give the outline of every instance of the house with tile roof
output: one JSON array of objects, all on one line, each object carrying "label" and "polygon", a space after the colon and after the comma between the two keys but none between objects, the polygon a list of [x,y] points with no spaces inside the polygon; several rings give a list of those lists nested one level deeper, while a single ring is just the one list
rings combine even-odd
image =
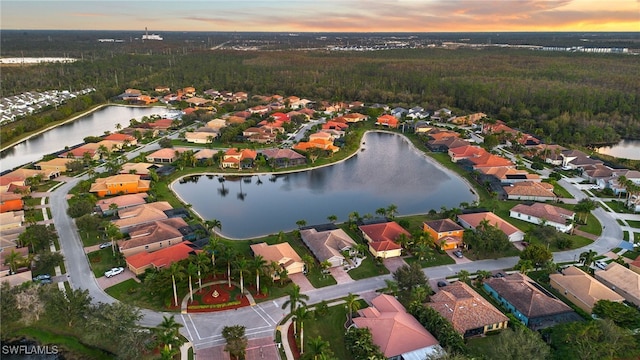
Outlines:
[{"label": "house with tile roof", "polygon": [[520,200],[543,201],[551,201],[556,200],[557,197],[553,191],[554,188],[552,184],[540,182],[523,181],[525,182],[519,182],[513,183],[508,186],[502,186],[509,200]]},{"label": "house with tile roof", "polygon": [[375,125],[386,126],[384,127],[393,128],[397,128],[399,123],[398,119],[395,116],[386,114],[381,116],[376,119]]},{"label": "house with tile roof", "polygon": [[71,149],[70,150],[59,154],[58,157],[62,158],[73,159],[83,159],[85,155],[89,156],[91,160],[100,160],[100,155],[98,151],[98,147],[97,143],[88,143],[90,144],[85,144],[75,148]]},{"label": "house with tile roof", "polygon": [[141,205],[146,203],[147,193],[137,193],[135,194],[130,194],[122,195],[104,199],[98,200],[96,204],[97,210],[99,212],[104,216],[109,216],[120,210],[135,206]]},{"label": "house with tile roof", "polygon": [[241,149],[229,148],[225,153],[221,162],[222,168],[246,169],[252,167],[257,155],[256,151],[249,149]]},{"label": "house with tile roof", "polygon": [[35,164],[36,168],[41,170],[57,172],[59,174],[64,173],[68,171],[67,165],[77,159],[70,158],[56,158],[46,161],[42,161]]},{"label": "house with tile roof", "polygon": [[346,264],[346,259],[342,253],[343,251],[347,251],[354,247],[356,243],[352,238],[341,229],[337,228],[324,230],[325,229],[317,230],[313,227],[301,229],[300,233],[302,240],[316,258],[320,263],[327,261],[334,267],[341,266]]},{"label": "house with tile roof", "polygon": [[165,164],[172,163],[177,160],[178,155],[176,153],[176,149],[170,148],[164,148],[156,151],[146,156],[146,161],[152,163],[158,163]]},{"label": "house with tile roof", "polygon": [[430,302],[425,304],[439,313],[453,325],[454,329],[466,338],[483,335],[489,332],[507,328],[509,318],[487,301],[468,285],[461,281],[459,281],[438,289],[439,291],[430,297]]},{"label": "house with tile roof", "polygon": [[103,137],[104,140],[106,140],[118,142],[123,144],[126,143],[130,145],[137,145],[137,139],[133,136],[127,134],[117,133],[112,133]]},{"label": "house with tile roof", "polygon": [[315,148],[335,153],[335,152],[339,151],[340,148],[334,145],[332,137],[330,133],[322,132],[325,134],[329,135],[330,139],[324,137],[318,137],[310,138],[308,142],[300,142],[294,145],[293,149],[305,152],[309,151],[309,149]]},{"label": "house with tile roof", "polygon": [[[287,274],[289,275],[303,272],[305,269],[305,265],[300,256],[294,250],[289,243],[281,243],[270,245],[263,243],[249,245],[255,257],[256,256],[262,256],[267,263],[275,262],[282,268],[287,270]],[[277,280],[279,277],[278,273],[274,273],[274,280]]]},{"label": "house with tile roof", "polygon": [[503,167],[512,168],[516,166],[509,160],[500,156],[489,153],[486,153],[479,156],[467,158],[466,161],[470,162],[471,166],[474,170],[480,170],[481,168],[492,167]]},{"label": "house with tile roof", "polygon": [[561,152],[562,160],[562,166],[567,168],[574,169],[581,168],[585,166],[590,165],[603,164],[603,162],[599,160],[591,159],[588,155],[581,151],[577,150],[565,150]]},{"label": "house with tile roof", "polygon": [[426,144],[429,149],[434,152],[447,152],[448,154],[449,149],[452,149],[460,147],[468,146],[471,144],[467,141],[456,137],[444,137],[446,138],[428,140]]},{"label": "house with tile roof", "polygon": [[184,136],[186,141],[190,143],[201,144],[206,144],[211,143],[218,137],[218,133],[213,131],[196,131],[194,132],[185,132]]},{"label": "house with tile roof", "polygon": [[560,273],[549,274],[550,286],[555,289],[560,293],[568,300],[586,312],[591,313],[596,303],[600,300],[605,300],[622,303],[625,299],[621,296],[591,276],[575,266],[571,266],[566,268]]},{"label": "house with tile roof", "polygon": [[597,270],[594,275],[596,279],[620,295],[625,298],[625,300],[638,306],[640,306],[640,274],[637,273],[615,262],[611,262],[607,266],[605,270]]},{"label": "house with tile roof", "polygon": [[436,128],[429,132],[428,135],[431,139],[436,140],[442,140],[448,138],[460,138],[460,134],[454,131],[449,130],[445,130],[438,128]]},{"label": "house with tile roof", "polygon": [[534,330],[542,329],[566,322],[580,321],[583,319],[568,306],[527,276],[520,273],[515,273],[504,277],[492,278],[484,280],[483,285],[484,289],[500,304],[528,327]]},{"label": "house with tile roof", "polygon": [[156,170],[161,166],[151,163],[147,163],[141,162],[143,163],[126,163],[121,166],[120,174],[132,174],[139,175],[141,179],[146,180],[150,180],[150,172]]},{"label": "house with tile roof", "polygon": [[173,124],[173,120],[171,119],[160,119],[153,122],[150,122],[146,123],[149,128],[158,130],[159,131],[165,131],[169,130],[172,126]]},{"label": "house with tile roof", "polygon": [[486,150],[480,147],[471,145],[465,145],[467,146],[462,146],[454,148],[449,148],[448,153],[452,162],[458,162],[458,161],[481,156],[487,154]]},{"label": "house with tile roof", "polygon": [[435,244],[438,244],[442,250],[451,250],[462,246],[463,240],[464,228],[450,219],[446,218],[437,220],[427,221],[423,223],[423,232],[429,233]]},{"label": "house with tile roof", "polygon": [[140,175],[134,174],[120,174],[104,178],[97,178],[90,188],[89,192],[98,194],[96,196],[103,197],[109,195],[127,194],[132,193],[137,193],[149,191],[150,187],[150,180],[142,180]]},{"label": "house with tile roof", "polygon": [[458,215],[458,220],[464,228],[475,230],[485,219],[490,225],[495,226],[505,233],[511,242],[522,241],[524,238],[524,232],[507,222],[491,212],[481,212],[477,213],[471,213]]},{"label": "house with tile roof", "polygon": [[[54,178],[60,175],[58,171],[52,170],[39,170],[33,169],[19,168],[4,175],[0,178],[1,179],[11,179],[7,182],[17,185],[25,186],[24,181],[32,177],[41,175],[43,180],[49,180]],[[0,183],[5,184],[5,182],[3,181]]]},{"label": "house with tile roof", "polygon": [[146,270],[151,268],[156,269],[168,268],[173,263],[186,259],[191,255],[195,255],[198,251],[192,247],[192,243],[187,240],[153,252],[152,253],[142,252],[126,257],[127,268],[132,271],[135,275],[142,275]]},{"label": "house with tile roof", "polygon": [[630,263],[629,264],[629,269],[635,272],[636,273],[640,274],[640,256],[638,256],[637,258]]},{"label": "house with tile roof", "polygon": [[216,118],[218,119],[214,119],[207,122],[205,127],[209,128],[213,130],[218,131],[223,128],[227,126],[227,121],[224,119]]},{"label": "house with tile roof", "polygon": [[22,227],[24,220],[24,210],[18,211],[11,211],[0,213],[0,231],[5,231],[15,229]]},{"label": "house with tile roof", "polygon": [[411,234],[393,220],[389,222],[364,225],[359,226],[362,235],[369,245],[369,249],[374,257],[379,257],[384,259],[388,258],[401,256],[402,246],[395,241],[402,235],[403,235],[410,239]]},{"label": "house with tile roof", "polygon": [[0,176],[0,192],[9,192],[10,187],[25,187],[25,182],[26,178],[19,177],[17,176],[4,175]]},{"label": "house with tile roof", "polygon": [[548,204],[540,203],[534,203],[529,205],[525,204],[519,204],[510,209],[510,217],[535,224],[550,226],[554,227],[558,231],[566,233],[570,232],[573,227],[571,220],[574,220],[575,216],[574,212],[566,209]]},{"label": "house with tile roof", "polygon": [[11,211],[18,211],[23,209],[24,205],[21,194],[6,192],[2,192],[4,193],[0,193],[0,213],[3,213]]},{"label": "house with tile roof", "polygon": [[168,219],[158,220],[130,227],[128,231],[129,238],[124,240],[118,240],[119,251],[126,257],[143,252],[152,252],[179,243],[183,241],[183,234],[179,229],[189,226],[182,218],[166,218]]},{"label": "house with tile roof", "polygon": [[598,180],[603,179],[607,179],[612,177],[614,173],[614,170],[602,164],[595,164],[593,165],[587,165],[583,167],[583,171],[581,175],[585,179],[594,183],[598,183]]},{"label": "house with tile roof", "polygon": [[304,165],[306,164],[307,160],[305,156],[297,152],[290,149],[266,149],[261,151],[261,152],[268,162],[275,168],[283,168]]},{"label": "house with tile roof", "polygon": [[195,153],[195,157],[197,161],[203,162],[208,161],[206,160],[212,159],[218,154],[218,150],[210,149],[201,149]]},{"label": "house with tile roof", "polygon": [[364,121],[368,120],[368,117],[369,116],[358,113],[349,113],[342,116],[345,118],[348,124],[349,123],[353,123],[357,122]]},{"label": "house with tile roof", "polygon": [[435,337],[424,328],[393,296],[382,294],[371,301],[372,306],[358,311],[359,317],[353,318],[353,324],[359,328],[368,328],[372,335],[373,343],[379,346],[381,351],[389,359],[426,359],[432,356],[438,357],[444,353]]},{"label": "house with tile roof", "polygon": [[474,125],[474,124],[482,119],[487,116],[486,114],[482,113],[473,113],[475,114],[471,114],[463,116],[457,116],[450,120],[451,123],[458,125],[464,125],[469,126]]},{"label": "house with tile roof", "polygon": [[123,209],[118,211],[118,219],[113,220],[112,223],[123,233],[127,233],[133,227],[159,220],[163,220],[168,218],[164,211],[172,209],[172,207],[167,201],[159,201],[161,202],[156,202],[144,204]]},{"label": "house with tile roof", "polygon": [[503,184],[510,184],[527,181],[532,182],[541,182],[541,177],[537,174],[532,174],[525,170],[521,170],[512,168],[500,167],[488,167],[486,168],[480,168],[479,171],[481,173],[485,176],[492,177],[499,181]]}]

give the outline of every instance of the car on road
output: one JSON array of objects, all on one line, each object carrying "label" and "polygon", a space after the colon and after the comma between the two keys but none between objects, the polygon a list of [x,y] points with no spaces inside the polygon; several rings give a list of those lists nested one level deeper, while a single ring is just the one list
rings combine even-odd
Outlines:
[{"label": "car on road", "polygon": [[35,276],[33,279],[33,281],[40,281],[47,280],[51,280],[51,276],[48,274],[42,274]]},{"label": "car on road", "polygon": [[608,264],[605,262],[601,260],[597,260],[596,262],[595,260],[595,266],[603,270],[605,270]]},{"label": "car on road", "polygon": [[104,249],[112,246],[112,243],[110,242],[104,242],[99,245],[99,249]]},{"label": "car on road", "polygon": [[105,272],[105,277],[109,278],[117,275],[122,273],[124,270],[124,268],[122,267],[115,267]]},{"label": "car on road", "polygon": [[463,258],[464,257],[462,251],[460,250],[455,250],[454,252],[453,250],[453,254],[457,257],[459,258]]},{"label": "car on road", "polygon": [[444,281],[440,280],[442,281],[438,281],[437,284],[437,285],[440,289],[440,287],[444,287],[448,285],[448,282]]}]

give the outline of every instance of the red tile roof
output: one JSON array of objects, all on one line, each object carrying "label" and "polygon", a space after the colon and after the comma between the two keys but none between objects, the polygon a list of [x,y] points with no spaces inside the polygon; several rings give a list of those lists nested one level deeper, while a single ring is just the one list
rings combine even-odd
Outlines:
[{"label": "red tile roof", "polygon": [[192,243],[185,241],[151,253],[142,252],[128,257],[126,261],[129,265],[135,268],[141,268],[152,264],[155,268],[160,268],[169,266],[173,263],[188,258],[190,254],[196,252],[193,248],[189,246]]},{"label": "red tile roof", "polygon": [[458,215],[458,219],[462,220],[474,228],[478,227],[483,220],[487,220],[491,226],[497,226],[501,230],[508,236],[520,231],[519,229],[507,222],[491,212],[482,212],[478,213],[464,214]]}]

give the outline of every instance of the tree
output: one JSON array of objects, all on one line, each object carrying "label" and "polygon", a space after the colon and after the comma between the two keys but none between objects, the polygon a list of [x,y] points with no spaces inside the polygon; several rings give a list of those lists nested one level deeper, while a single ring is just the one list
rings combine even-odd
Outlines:
[{"label": "tree", "polygon": [[550,250],[544,246],[540,244],[535,243],[531,244],[521,252],[520,257],[521,260],[530,260],[532,267],[539,267],[544,266],[545,263],[551,260],[553,256]]},{"label": "tree", "polygon": [[349,327],[345,335],[345,345],[353,357],[354,360],[385,360],[386,358],[378,346],[373,341],[372,335],[369,329],[365,327],[361,328]]},{"label": "tree", "polygon": [[296,226],[297,224],[298,228],[302,228],[302,227],[306,226],[307,223],[306,220],[302,219],[297,221],[296,222]]},{"label": "tree", "polygon": [[207,253],[205,252],[199,252],[194,256],[190,257],[197,269],[198,282],[199,288],[202,288],[202,273],[206,273],[207,272],[209,268],[208,264],[209,258]]},{"label": "tree", "polygon": [[91,297],[88,290],[77,289],[62,291],[57,287],[48,287],[41,297],[44,303],[46,311],[46,315],[51,318],[53,323],[62,324],[69,328],[79,325],[91,314]]},{"label": "tree", "polygon": [[635,329],[640,327],[640,313],[637,308],[626,305],[622,303],[605,300],[599,300],[593,308],[592,313],[601,318],[610,319],[617,325],[624,328]]},{"label": "tree", "polygon": [[398,284],[396,281],[389,279],[385,279],[385,287],[379,290],[382,293],[394,296],[398,293],[399,289]]},{"label": "tree", "polygon": [[307,351],[303,359],[321,360],[327,357],[333,356],[330,346],[329,342],[324,340],[319,336],[314,338],[311,338],[308,344]]},{"label": "tree", "polygon": [[264,257],[260,255],[256,255],[251,262],[251,268],[255,271],[256,277],[256,293],[259,294],[260,290],[260,275],[264,274],[266,268],[268,263],[267,262],[264,258]]},{"label": "tree", "polygon": [[305,271],[309,271],[313,268],[315,267],[315,259],[309,254],[305,254],[307,253],[303,254],[301,258],[303,262],[305,265]]},{"label": "tree", "polygon": [[103,223],[104,229],[104,233],[106,234],[112,245],[112,247],[111,245],[113,255],[115,255],[115,246],[116,248],[115,240],[120,239],[123,237],[119,229],[114,223],[108,221]]},{"label": "tree", "polygon": [[35,224],[27,227],[18,237],[18,242],[21,246],[25,246],[29,247],[32,253],[36,253],[50,246],[58,237],[52,226],[50,227],[46,225]]},{"label": "tree", "polygon": [[227,265],[227,273],[228,287],[231,287],[231,265],[236,257],[237,255],[236,251],[232,248],[230,247],[226,247],[222,255],[223,255],[224,260]]},{"label": "tree", "polygon": [[223,351],[229,352],[230,356],[235,359],[241,360],[245,359],[246,348],[248,344],[248,341],[245,335],[246,330],[245,326],[237,325],[232,326],[225,326],[222,331],[222,336],[226,339],[226,344]]},{"label": "tree", "polygon": [[534,269],[533,262],[530,260],[524,260],[522,259],[518,261],[519,262],[515,265],[514,269],[519,271],[523,274],[525,274],[530,271]]},{"label": "tree", "polygon": [[282,304],[282,309],[289,307],[291,313],[293,313],[298,306],[306,306],[306,302],[309,298],[309,296],[300,292],[300,287],[295,284],[285,293],[290,297]]},{"label": "tree", "polygon": [[397,205],[393,204],[390,204],[386,209],[386,214],[389,218],[393,220],[396,216],[398,213],[398,209]]},{"label": "tree", "polygon": [[12,249],[5,259],[5,261],[3,265],[9,265],[10,270],[14,273],[17,272],[18,267],[19,269],[19,264],[23,263],[25,258],[23,257],[21,253],[17,252],[13,249]]},{"label": "tree", "polygon": [[406,304],[409,302],[412,290],[417,287],[423,287],[427,289],[427,293],[431,293],[431,289],[428,283],[428,279],[418,263],[413,263],[410,265],[404,265],[397,269],[393,274],[393,278],[398,284],[399,293],[398,295],[398,299],[401,303]]},{"label": "tree", "polygon": [[337,220],[337,216],[333,214],[327,217],[327,220],[332,223],[335,223]]},{"label": "tree", "polygon": [[193,294],[192,277],[198,275],[199,271],[198,265],[197,267],[193,262],[189,262],[185,270],[186,273],[188,277],[189,293],[190,301],[193,302]]},{"label": "tree", "polygon": [[596,251],[592,250],[587,250],[589,251],[582,252],[580,255],[579,259],[583,264],[584,267],[588,267],[595,261],[595,257],[598,255]]},{"label": "tree", "polygon": [[181,337],[179,331],[183,326],[183,325],[175,321],[174,315],[169,316],[171,317],[163,316],[162,322],[152,330],[156,337],[156,345],[162,348],[167,348],[171,352],[174,348],[178,349],[184,342]]},{"label": "tree", "polygon": [[180,280],[183,278],[184,274],[184,270],[183,266],[179,263],[177,262],[173,262],[167,270],[172,280],[173,291],[174,299],[174,305],[177,306],[179,305],[178,300],[177,292],[176,279]]},{"label": "tree", "polygon": [[312,312],[308,311],[306,306],[299,306],[293,314],[300,330],[300,354],[304,353],[304,321],[311,318]]},{"label": "tree", "polygon": [[582,223],[587,224],[587,220],[589,213],[597,208],[597,203],[589,198],[584,198],[580,200],[577,203],[574,208],[575,211],[584,215],[584,219]]},{"label": "tree", "polygon": [[470,278],[470,273],[466,270],[460,270],[457,274],[458,280],[464,282],[468,282]]},{"label": "tree", "polygon": [[205,221],[205,225],[208,230],[212,234],[214,239],[215,239],[217,234],[215,230],[216,228],[220,231],[221,231],[222,225],[220,220],[216,219],[213,219]]},{"label": "tree", "polygon": [[382,216],[382,217],[386,216],[387,212],[387,209],[383,207],[376,209],[375,213],[378,215]]},{"label": "tree", "polygon": [[359,310],[360,308],[359,296],[352,293],[349,293],[345,299],[345,302],[347,310],[348,319],[348,323],[351,324],[352,320],[353,313]]},{"label": "tree", "polygon": [[577,322],[572,322],[559,325],[547,330],[550,335],[551,341],[554,346],[554,353],[563,354],[570,354],[575,359],[626,359],[637,358],[640,354],[640,349],[631,331],[616,326],[614,322],[608,319]]},{"label": "tree", "polygon": [[249,262],[243,257],[241,257],[236,260],[234,264],[235,264],[236,272],[239,274],[240,278],[240,284],[241,296],[244,296],[244,275],[249,273]]},{"label": "tree", "polygon": [[521,360],[545,360],[549,358],[551,351],[550,347],[545,343],[537,332],[532,331],[525,327],[517,327],[514,329],[505,329],[499,334],[494,346],[491,348],[492,358],[518,359]]}]

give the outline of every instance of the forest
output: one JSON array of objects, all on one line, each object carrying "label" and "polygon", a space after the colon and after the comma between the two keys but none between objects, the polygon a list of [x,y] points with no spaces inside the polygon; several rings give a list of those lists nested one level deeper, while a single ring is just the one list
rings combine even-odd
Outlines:
[{"label": "forest", "polygon": [[[32,90],[95,88],[99,91],[91,100],[108,99],[128,88],[137,88],[150,93],[158,85],[168,85],[173,89],[192,85],[200,91],[212,88],[220,90],[243,91],[253,94],[269,94],[294,95],[314,100],[347,101],[362,101],[366,104],[378,103],[408,107],[419,105],[431,111],[447,106],[459,114],[482,112],[511,126],[533,134],[544,140],[566,145],[589,146],[619,142],[621,138],[640,139],[640,83],[634,74],[640,74],[640,63],[635,56],[604,54],[563,53],[508,49],[455,49],[426,48],[363,52],[336,52],[325,50],[240,51],[228,50],[203,50],[199,47],[156,48],[167,45],[147,44],[145,48],[135,52],[92,51],[82,55],[84,60],[69,64],[51,64],[32,66],[2,66],[1,96],[8,96]],[[27,118],[26,122],[46,123],[51,115],[45,113]],[[2,136],[14,137],[17,132],[2,128]]]}]

